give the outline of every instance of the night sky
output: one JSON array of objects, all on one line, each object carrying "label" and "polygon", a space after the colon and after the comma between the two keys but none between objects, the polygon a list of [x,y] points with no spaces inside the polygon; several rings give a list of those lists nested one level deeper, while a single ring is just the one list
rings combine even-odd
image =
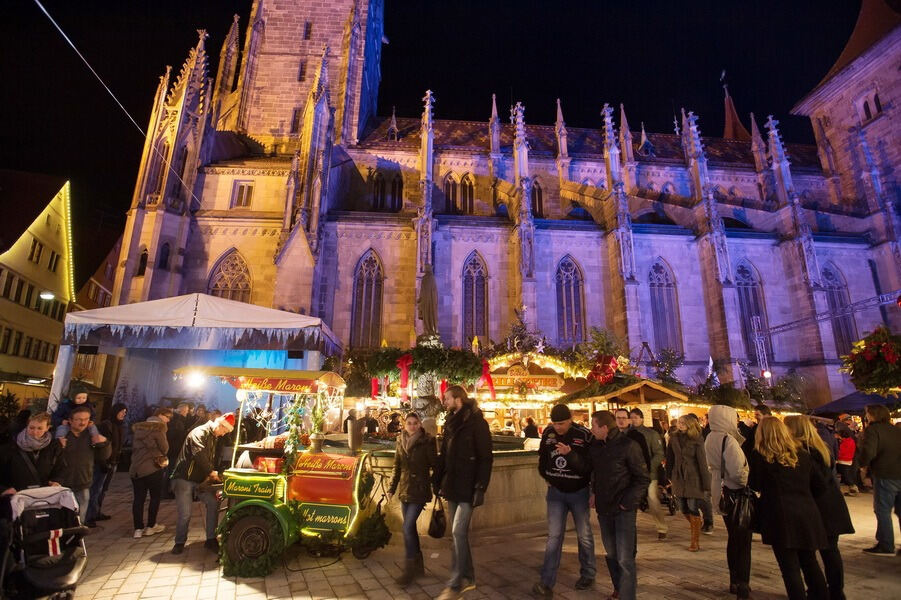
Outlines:
[{"label": "night sky", "polygon": [[[624,104],[633,131],[644,121],[649,131],[672,131],[673,107],[696,111],[704,135],[722,136],[723,105],[719,74],[726,68],[730,92],[747,127],[747,112],[779,118],[786,141],[812,142],[808,120],[787,115],[793,104],[816,85],[838,57],[853,28],[861,1],[794,0],[594,1],[386,0],[386,36],[390,42],[383,50],[379,113],[388,115],[395,104],[399,116],[419,117],[424,89],[431,88],[436,96],[435,117],[488,121],[491,93],[497,93],[500,116],[505,119],[512,99],[525,103],[527,123],[553,123],[556,97],[561,97],[568,126],[598,128],[602,103]],[[31,0],[8,0],[0,26],[0,141],[0,167],[61,175],[71,179],[75,207],[78,284],[89,276],[122,230],[144,140]],[[147,123],[155,86],[168,63],[177,72],[196,40],[196,28],[207,28],[212,74],[233,13],[241,15],[242,46],[251,0],[182,0],[130,1],[46,0],[42,1],[143,129]]]}]

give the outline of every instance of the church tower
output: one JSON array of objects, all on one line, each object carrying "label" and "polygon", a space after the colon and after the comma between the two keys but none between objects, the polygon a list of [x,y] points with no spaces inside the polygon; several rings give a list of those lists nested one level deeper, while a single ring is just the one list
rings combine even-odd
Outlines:
[{"label": "church tower", "polygon": [[[266,153],[290,154],[299,147],[307,101],[317,80],[323,48],[329,47],[330,96],[335,110],[335,142],[347,145],[357,142],[369,118],[375,114],[380,78],[380,60],[384,23],[383,0],[335,0],[325,3],[277,0],[254,0],[237,83],[229,103],[234,109],[222,115],[217,129],[233,129],[251,138]],[[219,81],[217,87],[228,86],[230,82]]]}]

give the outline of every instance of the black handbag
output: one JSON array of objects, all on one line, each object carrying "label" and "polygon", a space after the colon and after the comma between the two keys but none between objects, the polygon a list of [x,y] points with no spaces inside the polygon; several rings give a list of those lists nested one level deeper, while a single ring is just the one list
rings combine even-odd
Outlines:
[{"label": "black handbag", "polygon": [[429,536],[438,539],[444,538],[447,526],[447,520],[443,504],[438,496],[436,496],[433,506],[428,531]]},{"label": "black handbag", "polygon": [[[751,529],[755,514],[757,497],[753,490],[746,486],[740,489],[734,490],[727,487],[723,483],[720,497],[719,508],[724,517],[734,529]],[[725,481],[725,451],[726,439],[724,435],[721,453],[721,481]]]}]

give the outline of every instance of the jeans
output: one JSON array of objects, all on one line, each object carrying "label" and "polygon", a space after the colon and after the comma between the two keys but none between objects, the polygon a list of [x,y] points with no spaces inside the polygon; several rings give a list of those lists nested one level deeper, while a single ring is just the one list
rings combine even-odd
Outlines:
[{"label": "jeans", "polygon": [[79,490],[72,490],[79,508],[79,514],[82,518],[82,523],[87,522],[86,517],[90,501],[90,488],[86,488]]},{"label": "jeans", "polygon": [[86,517],[88,522],[95,521],[100,514],[104,498],[115,473],[115,466],[111,467],[105,472],[99,466],[95,465],[94,469],[93,478],[90,490],[90,498],[88,510]]},{"label": "jeans", "polygon": [[667,533],[668,529],[663,509],[659,497],[659,481],[652,479],[648,489],[648,511],[654,519],[658,533]]},{"label": "jeans", "polygon": [[726,550],[727,560],[730,576],[730,583],[748,585],[750,579],[752,530],[748,528],[734,527],[729,519],[724,517],[728,537]]},{"label": "jeans", "polygon": [[148,492],[151,497],[148,510],[147,527],[155,527],[162,494],[162,483],[165,479],[165,469],[161,469],[153,473],[139,478],[132,478],[133,492],[133,503],[132,508],[134,529],[144,529],[143,515],[144,503]]},{"label": "jeans", "polygon": [[[816,550],[806,550],[790,549],[773,546],[773,551],[778,563],[789,600],[827,599],[827,588],[825,579],[816,557]],[[805,590],[805,581],[807,585],[807,590]]]},{"label": "jeans", "polygon": [[540,573],[541,583],[551,590],[554,586],[560,563],[568,513],[572,513],[578,540],[578,554],[580,565],[580,576],[593,580],[597,574],[593,535],[590,522],[589,501],[589,487],[570,493],[560,491],[553,486],[549,486],[546,495],[548,522],[548,536],[543,564]]},{"label": "jeans", "polygon": [[403,529],[406,557],[408,559],[415,559],[421,552],[419,536],[417,530],[417,521],[420,514],[424,508],[424,504],[402,502],[401,504],[403,519]]},{"label": "jeans", "polygon": [[[184,544],[187,540],[193,504],[193,496],[198,483],[192,482],[182,479],[173,479],[173,483],[177,512],[177,518],[175,538],[175,544]],[[206,512],[205,525],[206,540],[215,539],[218,522],[218,502],[213,492],[198,492],[198,499],[203,503]]]},{"label": "jeans", "polygon": [[709,491],[705,493],[705,497],[698,500],[698,506],[703,516],[703,527],[712,527],[714,522],[714,516],[712,502],[710,493]]},{"label": "jeans", "polygon": [[680,511],[685,515],[701,516],[701,509],[702,499],[696,498],[679,498]]},{"label": "jeans", "polygon": [[829,544],[828,548],[819,550],[820,556],[823,562],[827,586],[830,600],[845,600],[845,596],[843,592],[843,585],[844,581],[843,572],[843,561],[838,546],[838,535],[829,537]]},{"label": "jeans", "polygon": [[469,542],[469,530],[472,517],[473,507],[471,502],[460,502],[448,501],[448,517],[451,524],[454,547],[452,556],[451,575],[447,585],[452,588],[458,588],[464,579],[474,582],[474,570]]},{"label": "jeans", "polygon": [[637,546],[636,510],[608,514],[597,514],[603,543],[606,553],[606,561],[611,577],[614,589],[618,594],[619,600],[635,600],[637,588],[637,574],[635,558]]},{"label": "jeans", "polygon": [[876,539],[878,545],[882,548],[894,551],[895,547],[893,527],[891,513],[893,508],[901,524],[901,479],[888,479],[873,477],[873,488],[874,510],[877,521]]}]

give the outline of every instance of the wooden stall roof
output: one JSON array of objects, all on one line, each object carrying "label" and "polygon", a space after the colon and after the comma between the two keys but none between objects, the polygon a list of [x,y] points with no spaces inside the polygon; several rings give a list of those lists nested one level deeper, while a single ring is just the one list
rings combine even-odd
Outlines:
[{"label": "wooden stall roof", "polygon": [[688,396],[654,381],[645,379],[611,391],[602,395],[581,398],[572,401],[585,402],[608,402],[614,398],[621,398],[621,404],[633,405],[638,404],[665,403],[689,403]]}]

